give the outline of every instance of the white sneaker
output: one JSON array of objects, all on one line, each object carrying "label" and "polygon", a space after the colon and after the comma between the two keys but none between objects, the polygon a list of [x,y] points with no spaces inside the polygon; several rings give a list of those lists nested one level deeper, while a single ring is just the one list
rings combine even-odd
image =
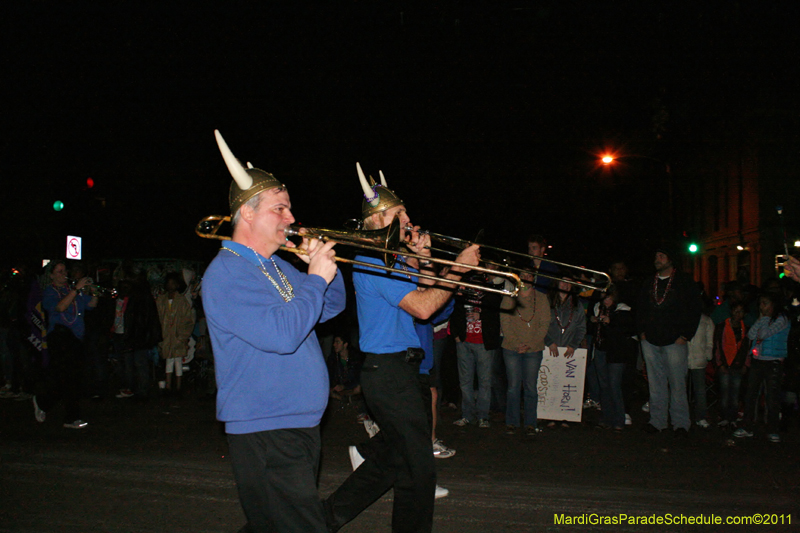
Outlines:
[{"label": "white sneaker", "polygon": [[35,413],[35,418],[37,422],[41,423],[45,422],[46,418],[46,413],[39,408],[35,395],[32,399]]},{"label": "white sneaker", "polygon": [[444,445],[444,444],[440,439],[436,439],[433,443],[433,454],[435,458],[443,459],[452,457],[456,454],[455,450]]},{"label": "white sneaker", "polygon": [[479,428],[490,428],[490,423],[488,420],[484,419],[480,419],[478,425]]},{"label": "white sneaker", "polygon": [[356,447],[357,446],[349,446],[349,453],[352,467],[354,471],[364,462],[364,458],[360,455]]},{"label": "white sneaker", "polygon": [[649,413],[650,411],[649,401],[648,401],[643,404],[642,408],[641,408],[643,412]]},{"label": "white sneaker", "polygon": [[625,425],[628,426],[632,425],[632,419],[630,415],[626,413],[625,416]]},{"label": "white sneaker", "polygon": [[698,426],[705,429],[706,428],[707,428],[711,425],[704,419],[702,419],[696,422],[697,427]]},{"label": "white sneaker", "polygon": [[728,420],[724,419],[722,420],[720,420],[717,424],[718,427],[724,427],[728,426],[730,422]]},{"label": "white sneaker", "polygon": [[438,485],[436,485],[435,494],[435,499],[438,499],[443,498],[449,495],[449,490],[445,488]]},{"label": "white sneaker", "polygon": [[78,419],[70,423],[65,423],[64,422],[63,427],[73,429],[81,429],[85,428],[88,424],[88,423],[82,420]]},{"label": "white sneaker", "polygon": [[461,427],[464,427],[470,424],[469,420],[465,418],[461,418],[453,422],[453,426],[454,425]]}]

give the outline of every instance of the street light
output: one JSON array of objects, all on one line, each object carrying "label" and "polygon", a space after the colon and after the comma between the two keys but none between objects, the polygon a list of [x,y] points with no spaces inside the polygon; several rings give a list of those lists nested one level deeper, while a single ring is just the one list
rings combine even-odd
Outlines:
[{"label": "street light", "polygon": [[614,161],[614,157],[609,155],[606,155],[602,157],[601,160],[603,163],[603,164],[607,165],[613,162]]}]

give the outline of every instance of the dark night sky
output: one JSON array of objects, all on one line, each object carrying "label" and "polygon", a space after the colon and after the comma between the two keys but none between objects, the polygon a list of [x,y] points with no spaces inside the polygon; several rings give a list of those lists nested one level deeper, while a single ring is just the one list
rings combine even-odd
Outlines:
[{"label": "dark night sky", "polygon": [[[360,212],[360,192],[354,169],[356,160],[375,177],[379,168],[407,204],[413,221],[435,231],[468,238],[484,226],[489,242],[516,247],[532,230],[549,236],[557,259],[603,268],[611,254],[636,255],[641,240],[653,232],[652,212],[665,204],[655,183],[661,170],[648,159],[634,160],[616,178],[595,166],[595,155],[605,147],[676,161],[687,146],[718,136],[740,116],[758,108],[796,108],[797,11],[790,2],[575,2],[551,0],[523,2],[305,2],[261,3],[245,9],[230,6],[142,9],[136,2],[85,5],[32,3],[3,18],[4,105],[0,171],[11,192],[0,199],[9,255],[57,256],[68,231],[85,236],[85,254],[95,257],[176,257],[209,259],[218,245],[194,236],[194,223],[207,214],[227,214],[228,175],[214,141],[213,130],[218,127],[237,156],[273,173],[289,185],[297,219],[311,226],[337,227]],[[57,198],[68,204],[60,214],[50,208]],[[81,190],[88,176],[98,184],[90,191]]]}]

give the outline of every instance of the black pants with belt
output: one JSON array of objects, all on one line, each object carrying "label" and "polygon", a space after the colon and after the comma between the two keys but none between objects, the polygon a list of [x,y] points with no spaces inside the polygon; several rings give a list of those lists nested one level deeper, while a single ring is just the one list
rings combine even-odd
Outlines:
[{"label": "black pants with belt", "polygon": [[419,365],[406,363],[404,351],[392,354],[366,354],[361,376],[362,389],[366,403],[380,431],[371,444],[371,450],[360,467],[324,502],[329,531],[336,531],[389,490],[394,489],[392,531],[422,533],[431,531],[432,527],[436,478],[430,425],[419,383]]}]

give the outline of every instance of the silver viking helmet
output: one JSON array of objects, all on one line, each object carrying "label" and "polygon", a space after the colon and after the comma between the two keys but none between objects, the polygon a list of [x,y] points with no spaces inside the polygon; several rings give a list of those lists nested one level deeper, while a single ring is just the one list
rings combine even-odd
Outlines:
[{"label": "silver viking helmet", "polygon": [[388,189],[387,182],[381,170],[379,172],[381,184],[377,185],[371,175],[368,182],[358,162],[356,164],[358,176],[364,193],[364,199],[362,202],[362,220],[367,218],[374,214],[382,212],[399,205],[404,205],[404,202],[392,190]]},{"label": "silver viking helmet", "polygon": [[242,205],[261,192],[274,188],[285,188],[285,186],[271,174],[260,169],[254,168],[248,161],[246,169],[232,153],[219,131],[215,129],[215,135],[219,149],[233,179],[229,193],[229,201],[232,217]]}]

